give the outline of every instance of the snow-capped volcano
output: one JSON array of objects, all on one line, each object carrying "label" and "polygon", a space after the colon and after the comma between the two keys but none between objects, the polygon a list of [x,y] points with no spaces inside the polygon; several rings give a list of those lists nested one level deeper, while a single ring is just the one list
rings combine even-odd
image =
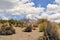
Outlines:
[{"label": "snow-capped volcano", "polygon": [[31,23],[37,21],[38,18],[39,20],[40,16],[36,15],[29,14],[27,15],[22,19],[27,23]]}]

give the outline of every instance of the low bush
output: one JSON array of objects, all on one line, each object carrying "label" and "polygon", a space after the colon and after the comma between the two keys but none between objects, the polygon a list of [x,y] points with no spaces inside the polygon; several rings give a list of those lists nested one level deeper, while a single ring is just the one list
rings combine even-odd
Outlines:
[{"label": "low bush", "polygon": [[32,32],[32,28],[33,27],[29,26],[25,28],[24,31],[25,32]]},{"label": "low bush", "polygon": [[39,24],[38,28],[39,26],[39,32],[43,32],[45,30],[45,26],[43,24]]},{"label": "low bush", "polygon": [[8,26],[2,25],[0,31],[0,35],[10,35],[15,34],[15,30],[12,26]]},{"label": "low bush", "polygon": [[46,29],[47,35],[48,35],[50,40],[58,40],[58,36],[57,29],[58,29],[57,24],[53,23],[48,23]]}]

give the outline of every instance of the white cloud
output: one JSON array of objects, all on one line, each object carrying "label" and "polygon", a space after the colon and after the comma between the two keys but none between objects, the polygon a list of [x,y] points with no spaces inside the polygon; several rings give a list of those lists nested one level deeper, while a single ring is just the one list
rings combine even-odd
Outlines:
[{"label": "white cloud", "polygon": [[60,23],[60,19],[56,19],[58,20],[55,20],[55,22]]},{"label": "white cloud", "polygon": [[8,17],[2,16],[3,21],[4,20],[8,20]]},{"label": "white cloud", "polygon": [[38,8],[34,7],[35,4],[32,2],[30,1],[32,0],[0,0],[0,9],[4,10],[2,11],[10,12],[12,16],[13,15],[19,15],[23,13],[29,14],[34,13],[39,13],[44,11],[44,8],[40,7],[36,7]]},{"label": "white cloud", "polygon": [[32,2],[25,4],[20,4],[14,8],[9,10],[9,11],[14,13],[15,12],[19,12],[19,14],[24,13],[30,14],[33,13],[39,13],[44,11],[44,8],[40,7],[35,8],[37,7],[33,7],[34,5],[34,3]]},{"label": "white cloud", "polygon": [[56,4],[48,4],[47,7],[46,14],[48,15],[47,18],[48,19],[51,21],[58,22],[59,19],[60,21],[60,5]]},{"label": "white cloud", "polygon": [[55,19],[60,18],[60,13],[56,13],[54,14],[49,16],[50,19]]},{"label": "white cloud", "polygon": [[[36,16],[38,18],[46,18],[53,21],[58,22],[60,19],[60,0],[56,0],[54,1],[58,4],[48,4],[47,7],[46,12],[43,10],[46,8],[40,7],[34,7],[35,4],[33,4],[35,3],[30,1],[32,0],[0,0],[0,16],[4,19],[10,19],[5,16],[6,14],[8,17],[7,13],[11,15],[21,15],[22,13],[26,13],[27,15],[27,16],[31,14],[32,15]],[[38,14],[38,13],[42,13],[40,17]]]},{"label": "white cloud", "polygon": [[47,10],[46,10],[48,14],[55,13],[59,13],[60,11],[60,6],[56,4],[48,4],[47,6]]},{"label": "white cloud", "polygon": [[[51,21],[56,22],[60,22],[60,4],[59,6],[60,0],[56,0],[57,1],[55,2],[59,4],[48,4],[47,7],[46,11],[41,11],[42,13],[40,17],[39,15],[36,17],[42,18],[46,18]],[[36,13],[36,12],[35,11],[35,13]]]},{"label": "white cloud", "polygon": [[48,4],[47,7],[47,9],[51,11],[56,10],[60,7],[56,4]]},{"label": "white cloud", "polygon": [[2,10],[8,9],[12,9],[14,7],[14,3],[4,0],[0,0],[0,9],[4,9]]},{"label": "white cloud", "polygon": [[58,4],[60,4],[60,0],[56,0],[54,1]]}]

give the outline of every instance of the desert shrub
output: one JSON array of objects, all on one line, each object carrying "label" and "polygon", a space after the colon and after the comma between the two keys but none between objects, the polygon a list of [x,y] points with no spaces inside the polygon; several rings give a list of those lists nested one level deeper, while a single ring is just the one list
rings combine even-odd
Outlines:
[{"label": "desert shrub", "polygon": [[21,27],[21,29],[24,25],[24,22],[22,20],[18,20],[16,23],[15,27]]},{"label": "desert shrub", "polygon": [[39,24],[38,28],[39,26],[39,32],[43,32],[45,30],[45,26],[43,24]]},{"label": "desert shrub", "polygon": [[35,29],[39,26],[36,24],[31,24],[33,30],[37,30]]},{"label": "desert shrub", "polygon": [[40,36],[39,35],[38,40],[45,40],[44,36]]},{"label": "desert shrub", "polygon": [[11,24],[15,25],[17,21],[18,20],[11,19],[7,21],[10,23],[8,24]]},{"label": "desert shrub", "polygon": [[9,20],[4,20],[0,19],[0,23],[7,23],[8,21]]},{"label": "desert shrub", "polygon": [[36,27],[31,28],[34,30],[36,30]]},{"label": "desert shrub", "polygon": [[16,25],[19,27],[22,27],[22,25],[20,24]]},{"label": "desert shrub", "polygon": [[30,25],[28,28],[27,26],[24,30],[24,32],[31,32],[32,31],[32,27]]},{"label": "desert shrub", "polygon": [[0,31],[0,35],[10,35],[15,34],[15,29],[11,26],[2,25]]},{"label": "desert shrub", "polygon": [[46,22],[50,22],[46,19],[42,18],[43,19],[38,19],[36,23],[38,24]]},{"label": "desert shrub", "polygon": [[32,24],[32,26],[37,28],[39,26],[36,24]]},{"label": "desert shrub", "polygon": [[58,40],[57,28],[56,24],[57,25],[58,24],[52,23],[48,23],[46,29],[47,35],[48,35],[50,40]]},{"label": "desert shrub", "polygon": [[31,24],[28,24],[24,30],[24,32],[31,32],[32,31],[32,27]]},{"label": "desert shrub", "polygon": [[21,24],[16,24],[15,27],[21,27]]},{"label": "desert shrub", "polygon": [[23,24],[16,24],[15,27],[19,27],[22,28],[26,26]]},{"label": "desert shrub", "polygon": [[44,32],[41,32],[41,33],[40,37],[39,35],[37,39],[40,40],[45,40]]}]

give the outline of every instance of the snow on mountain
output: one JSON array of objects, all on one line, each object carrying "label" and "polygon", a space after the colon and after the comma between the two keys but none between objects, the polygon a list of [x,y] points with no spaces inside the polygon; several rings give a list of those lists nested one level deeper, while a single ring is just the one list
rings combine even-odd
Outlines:
[{"label": "snow on mountain", "polygon": [[33,22],[37,21],[38,18],[39,20],[40,16],[31,14],[29,14],[27,15],[22,19],[26,22],[24,23],[35,23]]}]

